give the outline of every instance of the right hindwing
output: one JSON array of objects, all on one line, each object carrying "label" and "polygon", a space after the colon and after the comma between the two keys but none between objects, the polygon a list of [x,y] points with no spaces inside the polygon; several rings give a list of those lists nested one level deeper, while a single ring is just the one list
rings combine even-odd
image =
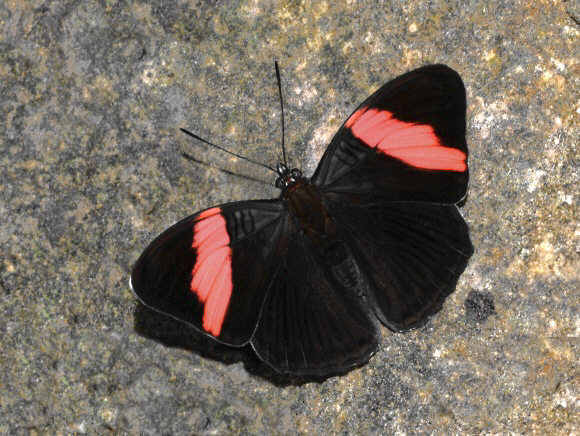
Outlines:
[{"label": "right hindwing", "polygon": [[459,277],[464,270],[473,251],[467,225],[455,205],[445,205],[411,202],[388,202],[370,206],[340,205],[335,209],[336,219],[369,285],[369,299],[374,301],[375,314],[393,331],[403,331],[423,325],[432,314],[441,309],[444,301],[454,290]]}]

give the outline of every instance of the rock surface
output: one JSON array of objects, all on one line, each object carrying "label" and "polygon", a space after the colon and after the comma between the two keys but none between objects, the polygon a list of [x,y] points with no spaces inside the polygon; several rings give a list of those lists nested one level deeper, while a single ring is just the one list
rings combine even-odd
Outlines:
[{"label": "rock surface", "polygon": [[[489,2],[265,1],[29,1],[0,3],[0,223],[0,434],[8,434],[524,434],[576,434],[580,429],[580,216],[580,31],[577,1],[494,0]],[[270,174],[192,141],[177,131],[180,126],[262,162],[277,163],[280,153],[280,118],[273,59],[281,64],[290,160],[311,175],[333,133],[356,106],[388,79],[427,63],[445,63],[461,73],[467,88],[471,182],[463,213],[470,226],[475,253],[454,294],[425,327],[403,335],[384,330],[381,348],[368,364],[342,375],[314,381],[278,376],[260,363],[250,350],[222,347],[138,305],[127,284],[132,264],[149,241],[170,224],[198,210],[227,201],[277,196],[275,188],[226,173],[218,168],[270,181]],[[184,152],[210,166],[183,159]]]}]

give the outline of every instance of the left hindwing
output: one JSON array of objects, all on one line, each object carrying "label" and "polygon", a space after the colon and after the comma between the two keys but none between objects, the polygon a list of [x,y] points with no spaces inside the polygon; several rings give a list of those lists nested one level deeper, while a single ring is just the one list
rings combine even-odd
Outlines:
[{"label": "left hindwing", "polygon": [[137,261],[131,276],[131,286],[136,295],[145,305],[192,325],[203,332],[226,344],[238,346],[246,344],[254,334],[269,285],[286,251],[289,227],[288,215],[282,200],[258,200],[226,204],[205,210],[189,217],[172,226],[152,242]]},{"label": "left hindwing", "polygon": [[251,340],[251,344],[259,357],[279,372],[301,374],[323,374],[345,370],[353,366],[367,361],[376,350],[381,336],[376,315],[362,295],[357,295],[352,289],[339,281],[321,246],[295,226],[288,239],[287,254],[283,259],[272,281],[255,335]]},{"label": "left hindwing", "polygon": [[311,181],[330,199],[350,203],[365,204],[396,200],[454,204],[465,196],[468,180],[465,112],[466,108],[465,89],[460,77],[455,71],[443,65],[431,65],[407,73],[386,84],[365,101],[347,120],[330,143]]}]

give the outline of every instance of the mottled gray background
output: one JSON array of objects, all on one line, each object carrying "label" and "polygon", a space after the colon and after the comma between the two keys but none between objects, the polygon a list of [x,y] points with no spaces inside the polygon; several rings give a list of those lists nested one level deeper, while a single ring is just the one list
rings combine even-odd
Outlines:
[{"label": "mottled gray background", "polygon": [[[580,283],[579,166],[580,122],[580,8],[578,0],[408,1],[154,1],[79,0],[35,1],[4,0],[0,5],[0,434],[460,434],[578,434],[580,417]],[[127,286],[131,266],[148,242],[171,223],[202,208],[228,201],[276,196],[276,189],[219,171],[217,167],[269,181],[272,174],[196,143],[178,131],[181,126],[258,160],[275,164],[280,156],[280,118],[273,59],[282,67],[290,160],[311,175],[333,133],[353,109],[384,82],[408,70],[430,63],[446,63],[461,73],[467,88],[471,178],[467,202],[462,210],[470,226],[475,253],[453,296],[425,327],[403,335],[384,330],[382,347],[366,366],[321,381],[276,376],[248,350],[218,346],[174,322],[140,307]],[[184,152],[215,167],[184,159]]]}]

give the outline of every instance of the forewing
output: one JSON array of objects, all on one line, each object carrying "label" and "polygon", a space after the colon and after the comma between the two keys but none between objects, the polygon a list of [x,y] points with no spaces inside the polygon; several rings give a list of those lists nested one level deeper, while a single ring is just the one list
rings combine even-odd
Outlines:
[{"label": "forewing", "polygon": [[469,237],[467,225],[455,205],[442,205],[411,202],[392,202],[381,205],[362,207],[342,204],[336,215],[343,234],[348,235],[351,248],[367,278],[372,298],[375,302],[376,313],[383,323],[395,331],[404,331],[424,324],[430,316],[441,308],[445,299],[454,291],[459,277],[464,270],[473,250]]},{"label": "forewing", "polygon": [[364,102],[347,120],[330,143],[312,179],[322,192],[334,200],[362,204],[368,204],[388,200],[423,201],[450,204],[456,203],[465,196],[468,180],[465,112],[466,108],[465,88],[459,74],[444,65],[431,65],[406,73],[383,86]]},{"label": "forewing", "polygon": [[152,242],[137,261],[131,276],[131,287],[139,299],[146,305],[158,311],[172,316],[193,326],[224,343],[238,346],[248,342],[255,330],[268,287],[286,250],[283,235],[289,219],[282,200],[264,200],[231,203],[205,210],[189,217],[172,226]]},{"label": "forewing", "polygon": [[364,297],[341,286],[328,271],[326,264],[313,240],[306,238],[301,232],[294,234],[288,245],[288,251],[273,281],[265,302],[259,324],[251,343],[257,354],[266,362],[279,372],[311,375],[342,371],[360,363],[366,362],[375,351],[380,341],[380,331],[378,321]]}]

